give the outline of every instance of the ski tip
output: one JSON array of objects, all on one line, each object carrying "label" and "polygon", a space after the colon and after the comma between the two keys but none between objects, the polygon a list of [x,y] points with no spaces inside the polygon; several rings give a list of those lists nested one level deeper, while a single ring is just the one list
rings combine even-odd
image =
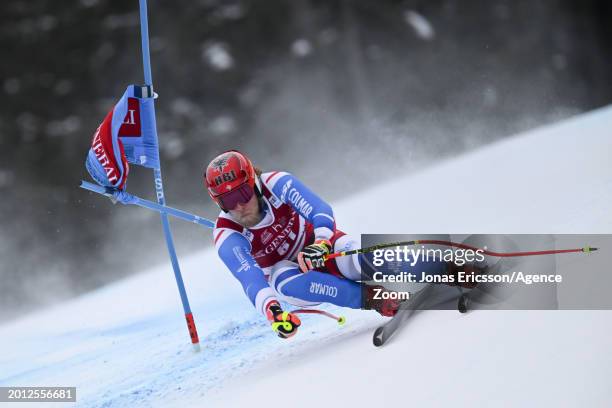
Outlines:
[{"label": "ski tip", "polygon": [[337,321],[340,326],[342,326],[346,323],[346,319],[345,316],[339,316]]},{"label": "ski tip", "polygon": [[383,345],[384,343],[383,334],[383,329],[382,327],[378,327],[374,333],[373,338],[373,342],[374,346],[379,347]]},{"label": "ski tip", "polygon": [[587,253],[595,251],[596,251],[600,248],[586,246],[586,247],[583,248],[583,252]]},{"label": "ski tip", "polygon": [[192,343],[193,347],[193,351],[197,353],[201,351],[200,343],[199,342],[197,343]]}]

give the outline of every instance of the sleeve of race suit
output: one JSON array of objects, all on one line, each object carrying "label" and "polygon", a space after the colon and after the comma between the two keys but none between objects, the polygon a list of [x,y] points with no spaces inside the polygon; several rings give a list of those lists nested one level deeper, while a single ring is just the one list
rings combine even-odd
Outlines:
[{"label": "sleeve of race suit", "polygon": [[218,255],[234,276],[238,279],[242,286],[245,293],[257,310],[265,316],[266,314],[264,308],[271,300],[277,300],[275,293],[269,285],[264,273],[250,252],[251,246],[247,238],[243,235],[235,231],[231,232],[225,232],[227,236],[217,248]]},{"label": "sleeve of race suit", "polygon": [[333,211],[330,205],[313,192],[300,181],[291,174],[284,172],[280,172],[270,175],[268,185],[274,194],[283,202],[289,205],[293,208],[303,217],[314,226],[315,239],[331,239],[335,231],[335,221]]}]

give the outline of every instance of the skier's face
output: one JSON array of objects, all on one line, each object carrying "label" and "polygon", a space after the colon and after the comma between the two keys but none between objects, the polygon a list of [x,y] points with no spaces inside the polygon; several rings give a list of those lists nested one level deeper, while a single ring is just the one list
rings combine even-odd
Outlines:
[{"label": "skier's face", "polygon": [[255,225],[261,221],[261,216],[259,208],[259,204],[257,196],[254,194],[248,202],[244,204],[238,203],[234,209],[229,211],[233,218],[235,218],[239,223],[248,228]]}]

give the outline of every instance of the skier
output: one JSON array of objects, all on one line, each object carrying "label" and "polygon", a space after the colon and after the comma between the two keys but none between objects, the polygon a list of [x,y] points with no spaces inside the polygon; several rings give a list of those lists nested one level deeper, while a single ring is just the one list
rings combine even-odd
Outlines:
[{"label": "skier", "polygon": [[[282,310],[279,299],[300,308],[326,303],[357,309],[362,307],[361,268],[356,254],[325,261],[325,256],[332,252],[345,251],[358,248],[359,242],[337,228],[331,206],[311,191],[293,175],[280,171],[261,173],[244,154],[231,149],[215,157],[205,169],[204,183],[212,199],[221,209],[213,233],[214,243],[219,256],[240,283],[255,308],[264,315],[281,338],[288,338],[295,335],[301,323],[297,315]],[[400,303],[394,299],[374,299],[373,292],[375,286],[365,286],[365,307],[388,317],[395,315]]]}]

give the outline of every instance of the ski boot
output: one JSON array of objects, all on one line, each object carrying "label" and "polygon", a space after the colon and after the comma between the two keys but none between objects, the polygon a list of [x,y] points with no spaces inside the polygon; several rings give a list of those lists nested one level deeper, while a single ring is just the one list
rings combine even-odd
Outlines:
[{"label": "ski boot", "polygon": [[365,285],[366,294],[365,301],[365,308],[375,310],[384,317],[393,317],[399,309],[402,301],[397,299],[386,298],[382,295],[386,293],[389,294],[394,292],[387,289],[380,285]]}]

